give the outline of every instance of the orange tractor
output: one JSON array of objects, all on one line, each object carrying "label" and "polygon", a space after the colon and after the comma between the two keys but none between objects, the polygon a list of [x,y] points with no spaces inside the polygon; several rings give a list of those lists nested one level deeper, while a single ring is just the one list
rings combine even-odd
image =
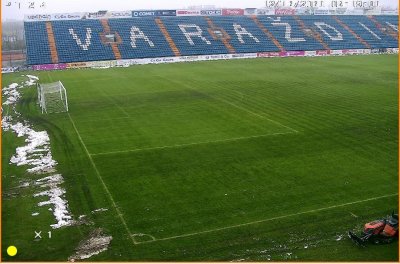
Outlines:
[{"label": "orange tractor", "polygon": [[363,245],[368,242],[371,242],[375,244],[381,244],[390,243],[398,239],[398,214],[393,214],[384,219],[378,220],[365,224],[364,229],[359,237],[351,231],[348,232],[348,236],[358,245]]}]

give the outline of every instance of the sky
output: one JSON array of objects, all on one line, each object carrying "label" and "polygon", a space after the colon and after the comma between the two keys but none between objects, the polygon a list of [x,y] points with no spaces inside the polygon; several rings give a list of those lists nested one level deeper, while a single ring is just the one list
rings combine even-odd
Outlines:
[{"label": "sky", "polygon": [[[258,8],[266,6],[266,2],[271,0],[183,0],[116,0],[1,0],[2,8],[2,20],[16,19],[20,20],[23,19],[25,14],[61,13],[82,12],[93,12],[101,10],[118,11],[145,9],[182,9],[190,6],[213,5],[217,7],[238,8],[254,7]],[[380,6],[390,6],[398,8],[398,0],[372,0],[378,2]],[[322,1],[328,7],[333,0],[317,0]],[[357,0],[344,0],[350,7],[352,2]],[[34,3],[34,8],[29,8],[30,3]],[[291,0],[280,0],[280,1],[285,1],[287,5]],[[299,0],[292,0],[293,1],[301,1]]]}]

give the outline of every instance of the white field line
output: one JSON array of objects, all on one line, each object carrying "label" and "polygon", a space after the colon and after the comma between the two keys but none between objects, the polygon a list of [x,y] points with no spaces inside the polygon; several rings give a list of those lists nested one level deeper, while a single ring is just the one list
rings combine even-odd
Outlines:
[{"label": "white field line", "polygon": [[244,137],[240,137],[225,139],[212,141],[198,142],[193,143],[181,144],[172,145],[156,147],[146,148],[142,148],[127,150],[116,151],[112,152],[96,153],[92,153],[89,155],[94,156],[107,155],[123,153],[138,152],[142,151],[155,150],[161,149],[176,148],[199,145],[217,143],[226,142],[230,142],[243,140],[250,139],[265,137],[273,136],[290,134],[294,134],[296,132],[283,132],[281,133],[274,133],[259,135]]},{"label": "white field line", "polygon": [[353,217],[358,218],[358,216],[351,212],[350,213]]},{"label": "white field line", "polygon": [[193,236],[209,233],[226,230],[240,227],[252,225],[281,219],[312,213],[343,207],[350,205],[362,203],[370,201],[378,200],[384,198],[392,197],[398,195],[398,193],[391,194],[362,200],[331,206],[297,213],[274,217],[246,223],[213,229],[198,232],[190,233],[174,236],[147,241],[140,242],[137,244],[150,243],[160,241],[170,240],[175,239]]},{"label": "white field line", "polygon": [[273,123],[286,128],[296,133],[298,133],[300,132],[279,122],[266,117],[266,116],[256,113],[248,109],[237,105],[229,101],[218,97],[212,96],[206,93],[200,91],[196,89],[185,83],[180,82],[175,80],[173,80],[160,76],[159,77],[167,80],[173,82],[181,84],[183,86],[184,86],[189,89],[210,97],[220,101],[224,103],[232,106],[238,109],[246,112],[258,117],[269,121]]},{"label": "white field line", "polygon": [[[151,239],[151,241],[153,241],[157,239],[153,236],[152,235],[139,233],[140,234],[134,234],[131,236],[136,237],[150,237]],[[141,242],[138,242],[139,245]]]},{"label": "white field line", "polygon": [[117,213],[117,214],[126,230],[134,245],[138,244],[133,235],[130,231],[124,218],[121,212],[118,208],[109,190],[101,176],[98,169],[93,160],[76,126],[74,122],[69,113],[68,114],[69,118],[74,128],[74,129],[78,136],[79,140],[84,148],[85,151],[92,165],[96,172],[98,178],[102,184],[104,189],[109,197],[109,198]]}]

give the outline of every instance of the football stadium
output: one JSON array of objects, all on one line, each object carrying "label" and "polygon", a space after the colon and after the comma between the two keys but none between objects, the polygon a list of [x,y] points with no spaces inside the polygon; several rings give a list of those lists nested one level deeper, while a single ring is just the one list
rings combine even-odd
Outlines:
[{"label": "football stadium", "polygon": [[179,9],[137,9],[131,2],[132,10],[25,14],[23,25],[25,48],[21,66],[2,70],[2,261],[275,261],[398,261],[398,36],[398,11],[381,8],[300,8],[280,6],[255,8],[190,7]]}]

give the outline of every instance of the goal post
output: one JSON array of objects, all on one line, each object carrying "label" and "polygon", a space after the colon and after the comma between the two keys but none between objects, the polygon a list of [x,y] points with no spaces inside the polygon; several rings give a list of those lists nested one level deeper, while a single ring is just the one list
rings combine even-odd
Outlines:
[{"label": "goal post", "polygon": [[42,113],[55,113],[68,112],[68,104],[67,93],[65,88],[61,81],[50,83],[42,84],[44,83],[39,83],[37,87],[38,93],[38,101],[41,108]]}]

